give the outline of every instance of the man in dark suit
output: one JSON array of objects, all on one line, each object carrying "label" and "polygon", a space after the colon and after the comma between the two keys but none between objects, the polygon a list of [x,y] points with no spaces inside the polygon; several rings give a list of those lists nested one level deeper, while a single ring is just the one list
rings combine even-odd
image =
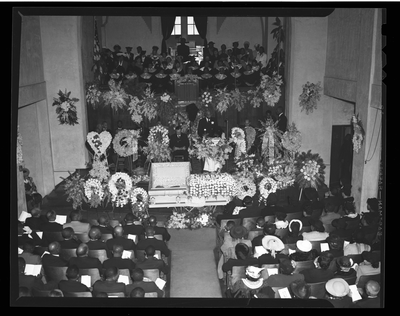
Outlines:
[{"label": "man in dark suit", "polygon": [[51,210],[46,213],[47,222],[45,222],[40,226],[40,230],[44,232],[61,232],[63,229],[63,225],[60,224],[55,221],[56,219],[56,212],[53,210]]},{"label": "man in dark suit", "polygon": [[140,262],[139,260],[135,266],[144,270],[149,269],[157,269],[165,274],[168,274],[169,270],[169,269],[165,262],[161,259],[157,259],[155,256],[155,248],[152,246],[148,246],[145,250],[145,260]]},{"label": "man in dark suit", "polygon": [[122,226],[124,231],[124,234],[127,235],[136,235],[138,239],[144,239],[145,231],[143,226],[134,224],[135,218],[133,214],[131,213],[127,213],[124,219],[124,225]]},{"label": "man in dark suit", "polygon": [[124,58],[125,56],[125,61],[127,61],[128,65],[128,66],[132,65],[132,64],[134,60],[134,54],[132,52],[132,47],[125,47],[126,49],[125,55]]},{"label": "man in dark suit", "polygon": [[98,225],[96,226],[92,226],[97,228],[100,230],[101,234],[111,234],[113,233],[113,229],[109,224],[107,218],[104,216],[100,216],[98,219]]},{"label": "man in dark suit", "polygon": [[127,258],[122,258],[122,256],[124,249],[121,245],[116,244],[113,246],[112,253],[113,257],[108,259],[103,262],[103,270],[105,270],[111,267],[115,267],[119,269],[129,269],[130,273],[135,269],[135,264],[131,259]]},{"label": "man in dark suit", "polygon": [[377,281],[373,280],[370,280],[366,283],[365,288],[365,294],[364,292],[362,296],[363,298],[362,299],[355,302],[354,303],[352,307],[363,308],[381,308],[380,291],[380,285]]},{"label": "man in dark suit", "polygon": [[93,292],[95,295],[100,292],[111,293],[123,292],[124,294],[126,291],[125,284],[120,282],[117,282],[119,275],[118,268],[114,267],[111,267],[107,268],[104,274],[105,280],[100,280],[96,281],[93,285]]},{"label": "man in dark suit", "polygon": [[25,222],[25,226],[29,226],[33,231],[40,231],[41,226],[45,221],[45,220],[41,215],[41,210],[38,208],[33,208],[31,211],[31,213],[32,217],[26,218]]},{"label": "man in dark suit", "polygon": [[64,239],[64,240],[59,242],[61,249],[77,249],[80,243],[76,237],[75,237],[73,228],[69,227],[67,227],[62,230],[62,236]]},{"label": "man in dark suit", "polygon": [[[42,245],[42,241],[39,236],[35,232],[31,231],[29,227],[24,230],[24,226],[22,222],[18,222],[18,237],[17,241],[18,247],[22,248],[25,242],[30,241],[28,242],[33,242],[35,246],[40,246]],[[28,237],[31,236],[32,238]],[[27,230],[29,231],[24,231]]]},{"label": "man in dark suit", "polygon": [[164,227],[157,226],[157,218],[153,215],[148,218],[148,222],[150,226],[154,228],[155,234],[156,235],[162,235],[164,241],[166,242],[170,240],[171,236],[166,228]]},{"label": "man in dark suit", "polygon": [[287,118],[283,112],[283,109],[280,105],[277,109],[278,118],[277,121],[277,127],[282,133],[286,132],[287,126]]},{"label": "man in dark suit", "polygon": [[254,202],[252,197],[248,196],[245,196],[243,200],[243,206],[245,206],[245,208],[241,210],[240,209],[239,216],[242,218],[257,217],[261,216],[261,207],[256,205]]},{"label": "man in dark suit", "polygon": [[186,39],[182,37],[180,41],[180,45],[177,48],[177,54],[178,56],[182,56],[182,62],[185,62],[189,60],[190,50],[189,46],[186,45]]},{"label": "man in dark suit", "polygon": [[102,235],[99,228],[97,227],[92,227],[89,232],[88,236],[90,240],[86,243],[88,246],[90,251],[91,250],[95,250],[106,249],[106,245],[104,241],[101,240],[101,235]]},{"label": "man in dark suit", "polygon": [[19,257],[18,260],[18,281],[19,287],[26,287],[31,295],[32,289],[33,288],[42,289],[45,285],[42,280],[42,276],[40,274],[37,276],[29,275],[25,275],[25,271],[26,263],[24,259],[25,258]]},{"label": "man in dark suit", "polygon": [[102,272],[102,264],[98,258],[89,257],[88,255],[89,249],[87,245],[83,243],[81,243],[78,247],[76,251],[77,257],[71,257],[69,261],[69,266],[75,265],[80,269],[87,269],[98,268],[100,275]]},{"label": "man in dark suit", "polygon": [[67,261],[61,257],[60,256],[61,247],[59,242],[53,242],[49,244],[48,249],[49,254],[45,254],[42,258],[42,263],[43,267],[49,266],[54,267],[64,267],[68,266],[68,261]]},{"label": "man in dark suit", "polygon": [[217,128],[217,124],[214,118],[211,118],[211,113],[209,109],[206,109],[205,113],[205,117],[199,120],[198,129],[198,133],[199,137],[207,136],[211,136],[215,133]]},{"label": "man in dark suit", "polygon": [[145,250],[148,246],[152,246],[157,250],[158,250],[167,257],[170,255],[170,251],[167,246],[165,242],[157,239],[154,237],[155,231],[153,227],[149,226],[145,228],[146,238],[147,239],[139,240],[139,241],[137,245],[137,249],[140,250]]},{"label": "man in dark suit", "polygon": [[278,195],[277,197],[276,193],[271,193],[270,195],[269,193],[267,200],[267,204],[261,211],[260,216],[273,216],[278,212],[285,212],[285,209],[277,204],[278,204]]},{"label": "man in dark suit", "polygon": [[119,53],[117,57],[119,57],[118,58],[114,66],[114,69],[115,67],[117,73],[121,75],[122,78],[127,72],[128,66],[128,62],[124,59],[124,55],[123,53]]},{"label": "man in dark suit", "polygon": [[17,256],[24,258],[26,264],[41,264],[42,262],[40,255],[36,254],[33,253],[35,248],[35,246],[33,242],[28,240],[23,245],[23,252]]},{"label": "man in dark suit", "polygon": [[110,258],[112,257],[112,250],[114,245],[117,244],[122,245],[124,250],[131,250],[135,251],[136,250],[136,246],[134,242],[130,239],[128,239],[124,237],[125,233],[123,227],[121,226],[115,226],[114,229],[113,233],[114,237],[113,238],[106,241],[107,256]]},{"label": "man in dark suit", "polygon": [[79,268],[75,265],[73,265],[68,267],[66,272],[66,276],[68,280],[61,280],[58,284],[59,289],[63,292],[89,292],[90,290],[86,285],[82,284],[79,280],[80,276],[79,272]]},{"label": "man in dark suit", "polygon": [[155,282],[151,281],[144,281],[144,273],[142,269],[140,268],[136,268],[133,272],[131,276],[133,283],[126,286],[126,296],[128,296],[129,297],[132,290],[139,287],[143,289],[146,293],[157,292],[158,296],[159,297],[163,297],[164,293],[163,291],[159,289]]},{"label": "man in dark suit", "polygon": [[174,157],[177,155],[182,155],[185,162],[189,160],[188,150],[189,146],[189,140],[187,135],[183,133],[182,134],[181,126],[176,126],[175,129],[176,133],[170,136],[170,147],[172,150],[172,156]]}]

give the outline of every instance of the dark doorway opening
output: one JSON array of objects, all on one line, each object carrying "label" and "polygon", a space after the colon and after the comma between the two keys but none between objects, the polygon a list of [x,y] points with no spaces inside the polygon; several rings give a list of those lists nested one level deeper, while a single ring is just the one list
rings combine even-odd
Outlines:
[{"label": "dark doorway opening", "polygon": [[347,184],[351,184],[352,176],[353,151],[352,140],[352,132],[351,125],[333,125],[332,128],[331,155],[330,160],[330,177],[329,186],[330,188]]}]

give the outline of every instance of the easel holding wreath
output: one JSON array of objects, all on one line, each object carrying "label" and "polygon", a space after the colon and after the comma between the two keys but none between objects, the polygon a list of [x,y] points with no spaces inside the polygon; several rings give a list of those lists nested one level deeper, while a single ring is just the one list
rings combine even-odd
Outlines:
[{"label": "easel holding wreath", "polygon": [[118,156],[116,169],[118,166],[120,159],[124,159],[124,165],[130,175],[132,173],[132,169],[133,164],[138,158],[138,143],[139,131],[133,130],[129,130],[123,129],[116,134],[113,140],[113,148]]}]

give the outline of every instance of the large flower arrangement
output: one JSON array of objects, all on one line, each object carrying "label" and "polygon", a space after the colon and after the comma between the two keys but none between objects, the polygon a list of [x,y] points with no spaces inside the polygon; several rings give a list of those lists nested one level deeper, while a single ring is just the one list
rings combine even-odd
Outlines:
[{"label": "large flower arrangement", "polygon": [[93,110],[94,108],[95,110],[102,101],[102,92],[98,89],[98,85],[94,83],[87,83],[86,90],[86,100],[88,104],[92,106]]},{"label": "large flower arrangement", "polygon": [[65,192],[68,196],[67,197],[67,202],[72,201],[72,205],[73,209],[76,209],[81,208],[82,204],[87,201],[86,199],[84,190],[85,180],[78,172],[74,173],[70,178],[65,179],[65,183],[64,188]]},{"label": "large flower arrangement", "polygon": [[79,124],[78,121],[77,112],[76,108],[75,103],[79,101],[79,99],[70,97],[71,92],[67,92],[67,89],[63,93],[60,89],[58,93],[59,98],[55,98],[52,105],[57,107],[56,112],[60,124],[65,124],[72,125]]},{"label": "large flower arrangement", "polygon": [[221,173],[217,174],[192,174],[188,177],[187,182],[188,188],[188,195],[193,197],[206,198],[216,196],[231,197],[236,195],[237,191],[237,185],[235,180],[232,175],[225,173]]},{"label": "large flower arrangement", "polygon": [[138,219],[142,221],[149,217],[148,209],[149,201],[149,197],[148,193],[144,189],[140,187],[137,187],[132,190],[130,195],[132,212]]},{"label": "large flower arrangement", "polygon": [[196,208],[190,212],[180,211],[173,211],[172,215],[167,219],[165,226],[166,228],[183,229],[198,229],[204,227],[215,227],[215,219],[211,212],[210,212],[205,209]]},{"label": "large flower arrangement", "polygon": [[278,129],[276,123],[271,120],[266,120],[265,122],[260,120],[262,127],[257,129],[261,132],[259,137],[261,137],[262,141],[261,154],[264,158],[269,157],[270,160],[275,158],[279,156],[283,149],[282,140],[282,132]]},{"label": "large flower arrangement", "polygon": [[85,181],[84,188],[85,195],[90,204],[90,206],[95,208],[99,206],[101,203],[104,196],[104,190],[102,186],[102,183],[97,179],[93,178],[89,178],[89,179]]},{"label": "large flower arrangement", "polygon": [[235,175],[242,177],[250,177],[250,176],[254,178],[254,168],[255,154],[250,155],[246,153],[242,153],[242,154],[236,157],[234,157],[234,162],[236,166],[236,170]]},{"label": "large flower arrangement", "polygon": [[105,103],[105,105],[110,105],[113,110],[115,111],[122,110],[126,107],[128,102],[130,98],[130,95],[126,93],[124,89],[121,87],[122,81],[118,82],[112,79],[108,82],[109,88],[110,89],[103,94],[103,98]]},{"label": "large flower arrangement", "polygon": [[364,137],[365,137],[365,133],[361,123],[361,121],[358,117],[358,115],[353,115],[351,120],[353,128],[353,136],[352,140],[353,144],[353,151],[357,153],[358,153],[363,143]]},{"label": "large flower arrangement", "polygon": [[205,91],[201,94],[200,98],[200,102],[205,106],[203,107],[209,107],[213,105],[213,96],[211,92],[209,91]]},{"label": "large flower arrangement", "polygon": [[171,160],[171,150],[169,147],[169,143],[168,130],[161,125],[156,125],[150,129],[148,140],[148,145],[142,149],[147,156],[147,161],[158,162],[163,162]]},{"label": "large flower arrangement", "polygon": [[117,207],[121,207],[127,204],[130,198],[131,191],[132,187],[132,181],[128,174],[122,172],[118,172],[113,174],[110,179],[108,185],[109,191],[111,195],[111,200],[115,205]]},{"label": "large flower arrangement", "polygon": [[233,127],[231,133],[231,141],[236,144],[235,151],[235,155],[233,156],[237,157],[244,153],[246,153],[246,144],[245,133],[242,128],[237,127]]},{"label": "large flower arrangement", "polygon": [[109,168],[108,168],[106,160],[94,159],[91,170],[89,172],[90,176],[97,179],[101,182],[108,180],[108,179],[110,176]]},{"label": "large flower arrangement", "polygon": [[193,139],[194,143],[193,142],[193,147],[188,150],[189,155],[193,157],[197,157],[198,159],[209,158],[219,162],[221,166],[225,165],[225,161],[229,158],[229,154],[232,152],[233,148],[229,144],[227,140],[222,138],[204,138],[200,140],[196,139]]},{"label": "large flower arrangement", "polygon": [[275,159],[272,164],[268,164],[268,177],[272,178],[276,181],[277,189],[285,189],[290,186],[294,184],[296,175],[296,171],[295,164],[293,159]]},{"label": "large flower arrangement", "polygon": [[318,189],[319,186],[323,185],[324,181],[325,166],[321,157],[317,154],[312,154],[310,149],[308,152],[301,152],[296,159],[296,181],[301,189],[311,187]]},{"label": "large flower arrangement", "polygon": [[87,141],[93,150],[96,158],[99,157],[105,153],[112,140],[112,136],[111,135],[108,131],[104,131],[99,134],[99,133],[92,131],[87,134]]},{"label": "large flower arrangement", "polygon": [[259,184],[259,191],[260,195],[259,200],[262,201],[266,202],[267,199],[270,193],[275,193],[278,188],[278,184],[276,180],[271,177],[266,177],[262,179]]},{"label": "large flower arrangement", "polygon": [[222,89],[217,89],[217,94],[215,95],[216,101],[216,110],[221,113],[225,112],[231,104],[231,95],[229,91],[227,91],[227,88]]},{"label": "large flower arrangement", "polygon": [[139,131],[131,130],[121,130],[114,136],[113,143],[113,147],[116,153],[121,157],[126,157],[137,154],[138,144]]},{"label": "large flower arrangement", "polygon": [[173,211],[172,215],[169,218],[166,222],[165,225],[166,228],[183,229],[189,228],[190,220],[191,219],[187,218],[186,213],[183,212]]},{"label": "large flower arrangement", "polygon": [[275,72],[273,72],[272,76],[264,75],[261,79],[260,87],[262,91],[264,101],[269,105],[271,106],[275,106],[275,105],[279,100],[281,95],[281,91],[280,87],[283,83],[281,75],[280,75]]},{"label": "large flower arrangement", "polygon": [[292,153],[294,153],[298,151],[298,150],[301,146],[302,141],[302,137],[301,133],[297,128],[294,122],[293,123],[288,125],[286,132],[283,134],[282,139],[282,144],[285,149]]},{"label": "large flower arrangement", "polygon": [[308,114],[317,108],[317,101],[319,101],[321,96],[320,92],[321,92],[322,89],[320,81],[316,84],[308,82],[302,86],[303,90],[299,98],[300,103],[301,111],[305,110],[307,115]]},{"label": "large flower arrangement", "polygon": [[246,177],[234,176],[234,177],[236,181],[236,185],[238,190],[236,195],[239,199],[243,199],[245,196],[249,196],[253,197],[257,192],[257,187],[252,176]]}]

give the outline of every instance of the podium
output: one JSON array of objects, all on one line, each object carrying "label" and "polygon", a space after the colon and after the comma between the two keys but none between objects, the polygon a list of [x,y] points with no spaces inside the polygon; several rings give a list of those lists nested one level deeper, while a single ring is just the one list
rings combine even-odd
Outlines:
[{"label": "podium", "polygon": [[197,101],[199,94],[199,80],[194,81],[196,82],[191,81],[187,82],[179,82],[175,81],[174,84],[174,90],[178,100],[178,102],[183,103],[193,103]]}]

